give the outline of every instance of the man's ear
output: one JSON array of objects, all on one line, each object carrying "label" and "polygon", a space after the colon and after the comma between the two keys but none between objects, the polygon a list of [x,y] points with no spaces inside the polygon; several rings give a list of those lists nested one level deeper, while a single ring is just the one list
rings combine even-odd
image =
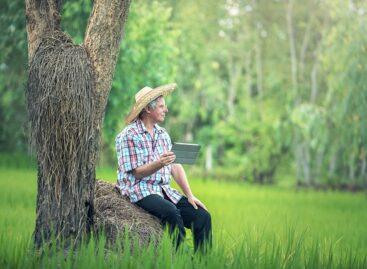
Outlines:
[{"label": "man's ear", "polygon": [[146,112],[144,113],[150,114],[151,112],[148,107],[147,105],[143,110]]}]

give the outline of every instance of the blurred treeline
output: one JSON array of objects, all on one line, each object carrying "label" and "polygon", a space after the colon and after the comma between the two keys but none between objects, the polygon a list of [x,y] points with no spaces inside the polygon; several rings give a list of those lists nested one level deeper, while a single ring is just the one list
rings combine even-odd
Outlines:
[{"label": "blurred treeline", "polygon": [[[154,86],[175,81],[180,86],[168,100],[169,112],[165,125],[174,141],[198,142],[203,146],[199,165],[192,169],[209,177],[243,180],[262,183],[272,183],[286,175],[291,175],[299,185],[350,187],[367,187],[367,4],[363,1],[309,0],[305,1],[291,0],[176,0],[149,1],[133,0],[116,69],[113,85],[106,110],[101,148],[101,164],[115,167],[114,138],[124,126],[124,118],[133,103],[135,93],[145,85]],[[27,47],[23,1],[6,0],[1,3],[0,70],[0,124],[1,128],[0,147],[1,152],[27,152],[27,128],[24,92],[27,70]],[[65,1],[62,19],[64,30],[72,36],[76,43],[81,43],[92,3],[85,0]]]}]

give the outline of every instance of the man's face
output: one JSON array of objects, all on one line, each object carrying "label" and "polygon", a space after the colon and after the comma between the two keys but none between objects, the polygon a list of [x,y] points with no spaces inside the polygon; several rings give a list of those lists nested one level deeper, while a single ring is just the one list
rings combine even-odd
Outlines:
[{"label": "man's face", "polygon": [[154,109],[148,109],[147,111],[150,116],[155,122],[159,122],[160,123],[164,121],[165,117],[165,115],[168,111],[168,109],[165,103],[165,101],[163,97],[159,97],[157,100],[156,108]]}]

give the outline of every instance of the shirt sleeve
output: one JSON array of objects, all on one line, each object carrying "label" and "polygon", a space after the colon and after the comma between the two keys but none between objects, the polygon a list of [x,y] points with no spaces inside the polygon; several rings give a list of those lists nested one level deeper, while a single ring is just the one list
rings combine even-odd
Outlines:
[{"label": "shirt sleeve", "polygon": [[[168,133],[166,131],[165,134],[165,140],[166,146],[169,152],[172,148],[172,144],[171,139]],[[161,169],[166,169],[166,173],[169,175],[171,175],[172,169],[172,164],[170,164]]]},{"label": "shirt sleeve", "polygon": [[129,172],[138,167],[144,165],[144,153],[138,139],[128,135],[124,135],[116,139],[116,147],[119,169],[125,172]]},{"label": "shirt sleeve", "polygon": [[164,139],[166,146],[169,151],[171,151],[172,147],[172,144],[171,139],[168,133],[166,131],[164,134]]}]

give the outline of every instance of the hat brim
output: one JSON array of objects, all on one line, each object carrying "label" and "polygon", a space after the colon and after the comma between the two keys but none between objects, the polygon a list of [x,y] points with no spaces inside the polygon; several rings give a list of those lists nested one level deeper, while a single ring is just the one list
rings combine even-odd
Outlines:
[{"label": "hat brim", "polygon": [[144,96],[139,101],[134,104],[130,112],[126,118],[125,119],[125,124],[129,124],[135,120],[143,109],[144,108],[152,101],[158,97],[164,95],[162,96],[166,96],[172,92],[176,89],[177,85],[176,83],[170,83],[172,84],[168,84],[160,86],[155,88],[150,92]]}]

